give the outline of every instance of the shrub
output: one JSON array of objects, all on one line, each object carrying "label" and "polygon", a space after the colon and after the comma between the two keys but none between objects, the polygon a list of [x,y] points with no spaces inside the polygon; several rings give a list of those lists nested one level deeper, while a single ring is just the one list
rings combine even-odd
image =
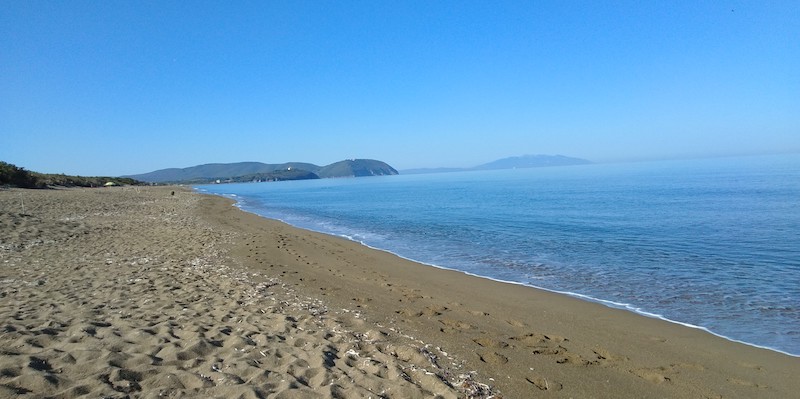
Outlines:
[{"label": "shrub", "polygon": [[37,180],[32,173],[15,165],[0,161],[0,185],[9,185],[26,188],[32,188],[37,187]]},{"label": "shrub", "polygon": [[6,162],[0,161],[0,186],[4,186],[8,185],[23,188],[45,188],[50,186],[79,187],[99,187],[104,185],[108,182],[113,182],[119,185],[141,185],[145,183],[129,178],[101,177],[92,177],[72,176],[61,174],[45,174],[27,171],[25,169]]}]

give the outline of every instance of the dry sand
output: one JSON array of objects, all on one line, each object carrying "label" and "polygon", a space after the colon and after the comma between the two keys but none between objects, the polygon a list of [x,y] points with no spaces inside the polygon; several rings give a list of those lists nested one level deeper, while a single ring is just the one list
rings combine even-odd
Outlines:
[{"label": "dry sand", "polygon": [[487,280],[421,265],[342,239],[305,231],[239,211],[226,199],[192,193],[182,188],[124,188],[0,191],[0,397],[491,397],[615,398],[638,397],[693,398],[790,398],[800,394],[800,359],[724,340],[708,333],[539,290]]}]

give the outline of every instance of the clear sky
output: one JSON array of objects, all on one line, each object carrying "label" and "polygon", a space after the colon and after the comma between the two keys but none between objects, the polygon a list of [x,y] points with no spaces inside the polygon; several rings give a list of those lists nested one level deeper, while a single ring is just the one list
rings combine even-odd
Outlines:
[{"label": "clear sky", "polygon": [[0,0],[0,160],[40,172],[92,175],[122,175],[215,162],[259,161],[269,163],[303,161],[322,165],[349,158],[378,158],[398,168],[472,166],[504,157],[526,154],[557,154],[609,161],[800,152],[800,3],[796,1],[329,1],[32,1]]}]

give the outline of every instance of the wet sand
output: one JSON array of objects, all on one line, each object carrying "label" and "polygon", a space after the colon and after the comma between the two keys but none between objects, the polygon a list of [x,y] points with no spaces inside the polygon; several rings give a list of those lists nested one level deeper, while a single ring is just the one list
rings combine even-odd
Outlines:
[{"label": "wet sand", "polygon": [[415,263],[339,238],[305,231],[240,211],[227,199],[193,193],[183,188],[124,188],[0,191],[0,397],[266,397],[552,397],[787,398],[800,393],[800,359],[724,340],[705,332],[544,291],[478,278]]}]

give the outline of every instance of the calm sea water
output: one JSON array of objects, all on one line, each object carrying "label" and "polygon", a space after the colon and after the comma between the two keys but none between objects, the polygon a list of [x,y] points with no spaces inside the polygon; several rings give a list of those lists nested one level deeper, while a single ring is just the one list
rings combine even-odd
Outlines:
[{"label": "calm sea water", "polygon": [[242,209],[312,230],[343,236],[417,261],[482,276],[571,294],[612,306],[699,327],[727,338],[800,355],[800,155],[663,162],[588,165],[567,167],[305,181],[197,186],[198,191],[236,197]]}]

